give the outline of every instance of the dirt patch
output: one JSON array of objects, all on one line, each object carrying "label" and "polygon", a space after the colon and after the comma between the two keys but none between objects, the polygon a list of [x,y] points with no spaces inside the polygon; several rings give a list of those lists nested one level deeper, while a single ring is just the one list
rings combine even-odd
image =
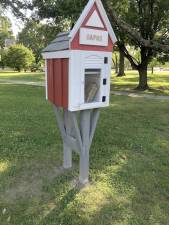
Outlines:
[{"label": "dirt patch", "polygon": [[40,198],[43,194],[44,196],[43,188],[44,182],[50,183],[54,179],[58,176],[64,173],[65,171],[63,167],[56,167],[56,166],[45,168],[47,167],[41,166],[41,167],[36,165],[35,168],[31,168],[31,171],[22,171],[18,177],[16,177],[14,184],[9,187],[3,194],[2,197],[0,193],[0,199],[4,202],[14,202],[18,199],[31,198]]}]

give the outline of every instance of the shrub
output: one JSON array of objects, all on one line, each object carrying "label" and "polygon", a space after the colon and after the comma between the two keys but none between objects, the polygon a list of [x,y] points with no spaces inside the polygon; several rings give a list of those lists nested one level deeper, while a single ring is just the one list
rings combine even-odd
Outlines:
[{"label": "shrub", "polygon": [[20,72],[20,71],[24,69],[26,71],[34,61],[35,59],[32,50],[29,49],[23,45],[19,44],[18,45],[14,45],[10,47],[9,48],[7,52],[6,58],[6,62],[7,66],[8,66],[15,69]]},{"label": "shrub", "polygon": [[6,61],[7,51],[5,49],[1,49],[0,52],[0,66],[3,70],[4,69],[6,65]]}]

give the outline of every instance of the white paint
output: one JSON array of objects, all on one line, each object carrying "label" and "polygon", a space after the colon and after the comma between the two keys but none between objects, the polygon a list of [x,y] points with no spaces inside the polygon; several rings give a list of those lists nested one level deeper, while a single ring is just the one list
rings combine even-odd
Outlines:
[{"label": "white paint", "polygon": [[104,28],[104,26],[100,18],[100,16],[99,16],[97,11],[95,10],[91,16],[86,24],[86,26],[96,27],[100,28]]},{"label": "white paint", "polygon": [[[69,85],[68,90],[68,110],[71,111],[76,111],[88,109],[98,108],[105,107],[109,106],[110,84],[111,70],[112,54],[113,53],[109,52],[89,51],[73,50],[69,50],[71,51],[67,51],[66,55],[61,54],[65,52],[61,52],[46,54],[42,56],[46,59],[49,57],[51,58],[55,58],[57,54],[58,58],[59,58],[69,56],[69,70],[68,81]],[[101,82],[100,87],[101,85],[100,94],[100,101],[98,102],[89,103],[85,103],[84,96],[84,89],[85,85],[84,78],[84,73],[86,68],[102,69],[101,70]],[[46,97],[48,100],[48,95],[47,72],[47,60],[46,60],[45,67],[46,92]],[[108,57],[108,64],[104,64],[104,57]],[[107,80],[107,84],[106,86],[102,83],[104,78],[108,79]],[[102,96],[106,96],[106,102],[102,102]]]},{"label": "white paint", "polygon": [[80,44],[86,45],[103,46],[108,46],[108,33],[107,31],[97,30],[89,29],[85,28],[81,28],[80,31]]},{"label": "white paint", "polygon": [[70,58],[70,50],[64,50],[66,51],[62,51],[50,52],[42,53],[43,59],[49,59],[64,58]]},{"label": "white paint", "polygon": [[113,43],[114,45],[117,41],[117,39],[111,24],[106,12],[101,1],[102,0],[96,0],[96,3],[99,9],[100,9],[99,11],[103,20],[104,20],[104,24],[105,23],[110,36]]},{"label": "white paint", "polygon": [[[73,50],[71,53],[69,65],[69,99],[68,110],[71,111],[75,111],[89,109],[105,107],[109,106],[110,85],[111,69],[112,53],[108,52],[88,51]],[[84,101],[84,74],[85,68],[96,68],[101,69],[101,83],[100,98],[100,102],[88,103],[86,104]],[[107,84],[106,86],[102,84],[103,78],[107,78]],[[104,64],[104,57],[108,57],[109,64]],[[106,102],[102,102],[102,96],[106,96]]]},{"label": "white paint", "polygon": [[46,94],[46,100],[48,100],[48,85],[47,72],[47,60],[45,60],[45,80]]},{"label": "white paint", "polygon": [[80,98],[81,86],[80,88],[81,80],[81,51],[71,51],[71,54],[69,66],[69,101],[69,106],[68,106],[70,111],[75,111],[79,110],[81,102]]},{"label": "white paint", "polygon": [[81,15],[77,21],[75,25],[71,31],[69,35],[69,37],[71,38],[71,42],[72,41],[78,31],[82,24],[89,12],[93,5],[95,1],[96,0],[89,0],[88,4],[86,5]]},{"label": "white paint", "polygon": [[89,0],[88,4],[87,4],[78,20],[75,25],[73,29],[71,31],[69,35],[69,37],[72,39],[70,40],[71,42],[74,38],[76,34],[80,28],[85,19],[86,18],[94,3],[96,3],[97,6],[101,16],[102,16],[102,18],[105,24],[111,39],[113,43],[117,42],[117,39],[115,35],[112,27],[110,22],[108,18],[105,10],[102,4],[101,0]]}]

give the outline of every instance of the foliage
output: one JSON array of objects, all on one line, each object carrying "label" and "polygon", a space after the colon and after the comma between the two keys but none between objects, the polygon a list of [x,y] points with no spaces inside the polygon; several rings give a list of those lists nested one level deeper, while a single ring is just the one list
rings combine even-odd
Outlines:
[{"label": "foliage", "polygon": [[6,64],[7,64],[6,60],[7,50],[5,49],[0,49],[0,66],[1,68],[5,68]]},{"label": "foliage", "polygon": [[55,116],[51,106],[45,101],[43,88],[23,86],[8,85],[0,84],[0,116],[1,120],[0,133],[1,137],[0,148],[0,220],[2,225],[33,225],[37,224],[42,225],[116,225],[138,224],[143,225],[168,224],[169,218],[168,210],[169,206],[168,198],[169,188],[169,166],[168,162],[169,156],[168,146],[169,142],[169,104],[165,101],[158,101],[116,96],[111,97],[111,107],[102,110],[90,154],[90,177],[91,185],[85,188],[79,189],[76,185],[79,164],[78,157],[74,154],[74,170],[65,171],[61,169],[63,153],[63,148],[60,134],[56,125]]},{"label": "foliage", "polygon": [[[166,1],[160,0],[149,1],[149,0],[138,1],[132,0],[126,0],[120,1],[108,0],[103,2],[106,8],[110,18],[112,24],[117,34],[118,38],[118,45],[119,49],[123,52],[130,62],[133,68],[139,70],[140,79],[140,83],[138,87],[141,89],[148,89],[147,80],[147,67],[155,53],[155,50],[166,50],[161,43],[161,40],[164,40],[163,35],[164,31],[166,32],[167,25],[169,21],[168,19],[169,11],[169,5]],[[34,0],[33,3],[34,7],[37,7],[39,15],[43,18],[53,18],[57,20],[66,17],[70,19],[74,22],[80,14],[81,10],[88,1],[71,0],[67,1],[43,1]],[[126,44],[129,44],[133,46],[137,49],[139,49],[140,57],[140,62],[137,62],[129,52],[127,51]],[[118,17],[116,13],[118,13]]]},{"label": "foliage", "polygon": [[[160,0],[124,0],[120,1],[112,0],[105,0],[103,2],[107,11],[109,15],[110,20],[115,30],[118,37],[118,46],[121,52],[123,51],[125,55],[131,63],[132,68],[139,71],[139,84],[138,89],[144,90],[148,88],[147,79],[147,67],[151,60],[157,53],[162,52],[169,53],[169,35],[168,31],[169,19],[169,6],[168,1]],[[56,24],[61,22],[66,18],[74,23],[78,17],[82,9],[87,2],[87,0],[73,0],[61,1],[55,0],[51,1],[43,0],[45,1],[33,0],[31,7],[36,9],[39,17],[42,18],[49,18],[54,20]],[[141,62],[137,62],[133,57],[127,50],[126,45],[131,45],[139,50]],[[21,4],[19,0],[15,3]],[[29,3],[26,7],[30,8]]]},{"label": "foliage", "polygon": [[154,67],[158,65],[160,65],[160,63],[156,57],[154,57],[149,64],[149,65],[152,69],[152,75],[154,72]]},{"label": "foliage", "polygon": [[14,39],[13,34],[11,28],[12,26],[10,20],[5,16],[0,16],[0,47],[3,48],[5,47],[5,40],[8,38]]},{"label": "foliage", "polygon": [[28,0],[14,0],[16,1],[10,0],[1,0],[0,2],[0,6],[2,9],[6,9],[10,7],[13,11],[14,15],[20,17],[24,18],[24,11],[22,10],[27,9],[30,5],[30,1]]},{"label": "foliage", "polygon": [[[153,56],[158,52],[164,51],[165,52],[169,51],[169,46],[167,41],[169,37],[167,28],[169,23],[169,5],[167,1],[160,0],[148,1],[150,0],[134,1],[128,0],[128,6],[126,12],[122,15],[120,12],[118,17],[116,12],[115,14],[114,6],[111,1],[108,0],[104,2],[108,12],[111,19],[112,25],[115,23],[120,32],[125,33],[128,39],[128,43],[133,46],[137,49],[139,49],[140,55],[140,62],[135,60],[131,54],[128,51],[126,47],[126,43],[122,42],[118,42],[119,47],[123,50],[126,56],[130,62],[133,68],[139,70],[140,79],[140,83],[138,88],[143,89],[148,89],[147,80],[147,68]],[[123,6],[120,7],[126,8],[126,1],[124,4],[120,2]]]},{"label": "foliage", "polygon": [[43,72],[44,70],[44,65],[40,62],[43,60],[39,61],[37,64],[36,62],[31,64],[30,69],[31,72],[35,72],[39,71]]},{"label": "foliage", "polygon": [[118,73],[119,61],[119,51],[115,50],[114,52],[113,50],[112,58],[113,66],[115,69],[115,73]]},{"label": "foliage", "polygon": [[35,56],[35,62],[38,64],[42,57],[41,56],[41,50],[51,41],[56,38],[57,33],[61,30],[60,25],[61,24],[55,25],[53,23],[43,24],[38,21],[34,20],[28,20],[25,24],[25,25],[21,32],[19,33],[18,38],[18,42],[31,49],[32,49],[33,52]]},{"label": "foliage", "polygon": [[7,66],[12,67],[10,68],[14,68],[18,71],[21,71],[22,69],[27,70],[31,64],[32,64],[34,60],[34,56],[31,50],[24,46],[20,44],[16,45],[10,46],[7,52],[6,58]]},{"label": "foliage", "polygon": [[51,1],[44,1],[35,0],[31,1],[33,2],[32,6],[37,8],[38,10],[38,15],[42,18],[51,18],[55,20],[55,23],[59,23],[57,22],[62,21],[66,18],[68,18],[73,24],[78,18],[80,13],[86,4],[87,4],[88,0],[76,0],[58,1],[57,0]]}]

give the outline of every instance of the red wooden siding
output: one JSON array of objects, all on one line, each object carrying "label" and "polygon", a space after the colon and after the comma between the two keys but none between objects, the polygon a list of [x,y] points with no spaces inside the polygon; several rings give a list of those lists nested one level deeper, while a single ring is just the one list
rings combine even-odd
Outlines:
[{"label": "red wooden siding", "polygon": [[48,99],[54,104],[59,107],[68,108],[68,67],[69,60],[67,59],[48,59],[47,62],[47,68],[48,86]]},{"label": "red wooden siding", "polygon": [[68,59],[62,59],[62,63],[63,79],[63,84],[62,95],[67,97],[63,97],[63,101],[62,103],[64,108],[68,108],[68,76],[69,72],[68,68],[69,70],[68,63]]},{"label": "red wooden siding", "polygon": [[[103,30],[107,31],[107,29],[103,20],[97,7],[96,3],[95,3],[88,14],[83,23],[81,27],[83,27],[99,30]],[[99,51],[112,52],[113,50],[113,43],[110,37],[110,35],[109,34],[108,46],[104,47],[106,46],[96,46],[86,45],[82,45],[78,42],[81,42],[79,41],[80,31],[78,31],[75,36],[71,43],[70,48],[73,50],[80,50],[95,51]],[[96,28],[88,26],[86,26],[86,24],[88,21],[90,17],[95,10],[97,10],[99,16],[104,26],[104,28]]]},{"label": "red wooden siding", "polygon": [[54,103],[58,105],[58,106],[62,106],[62,87],[63,89],[62,80],[62,63],[61,59],[56,59],[52,61],[54,62],[53,69],[54,85]]}]

